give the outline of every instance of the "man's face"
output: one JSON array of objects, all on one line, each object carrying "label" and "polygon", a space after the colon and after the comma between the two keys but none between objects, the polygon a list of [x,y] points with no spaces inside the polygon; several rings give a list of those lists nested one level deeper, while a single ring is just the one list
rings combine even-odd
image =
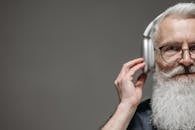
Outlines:
[{"label": "man's face", "polygon": [[[157,66],[158,64],[160,70],[166,72],[180,65],[186,67],[193,65],[194,61],[194,60],[190,54],[189,50],[185,50],[188,49],[189,49],[190,46],[195,45],[195,18],[186,18],[186,19],[175,17],[177,16],[168,16],[166,19],[161,22],[159,28],[158,32],[159,36],[158,43],[156,44],[156,48],[160,48],[164,46],[171,45],[178,45],[183,49],[182,58],[179,60],[170,64],[163,59],[161,54],[159,53],[156,54],[156,58]],[[182,74],[176,75],[178,79],[178,77],[193,76],[195,77],[195,74],[193,73],[184,73]]]},{"label": "man's face", "polygon": [[[163,20],[160,24],[158,35],[157,43],[155,48],[160,48],[164,55],[162,57],[162,53],[156,53],[156,66],[154,74],[154,83],[152,98],[152,117],[153,123],[158,129],[169,130],[194,130],[195,126],[195,117],[193,113],[195,113],[195,67],[194,63],[195,57],[195,18],[190,18],[184,19],[172,16],[169,16]],[[183,53],[176,53],[178,52],[182,52],[183,49]],[[168,48],[167,45],[171,45]]]}]

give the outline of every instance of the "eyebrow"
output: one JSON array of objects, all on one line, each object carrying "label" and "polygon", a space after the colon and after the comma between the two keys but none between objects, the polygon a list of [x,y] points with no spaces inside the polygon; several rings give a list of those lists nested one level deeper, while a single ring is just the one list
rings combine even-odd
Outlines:
[{"label": "eyebrow", "polygon": [[191,41],[193,42],[189,42],[189,45],[194,45],[195,43],[195,41]]},{"label": "eyebrow", "polygon": [[[169,45],[181,45],[182,43],[183,42],[174,41],[171,41],[167,42],[161,43],[161,47],[160,45],[159,48]],[[193,42],[194,43],[195,45],[195,42]]]},{"label": "eyebrow", "polygon": [[[161,43],[162,45],[158,47],[159,49],[165,47],[166,46],[173,45],[173,46],[177,45],[181,46],[182,42],[171,41],[167,42]],[[190,42],[188,44],[189,46],[194,45],[195,45],[195,41]]]}]

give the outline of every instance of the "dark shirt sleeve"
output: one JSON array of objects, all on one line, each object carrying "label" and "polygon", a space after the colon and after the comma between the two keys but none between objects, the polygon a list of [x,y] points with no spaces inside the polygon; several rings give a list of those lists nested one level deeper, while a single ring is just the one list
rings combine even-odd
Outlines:
[{"label": "dark shirt sleeve", "polygon": [[150,99],[149,99],[145,101],[140,104],[137,109],[127,129],[128,130],[157,130],[152,126],[151,117],[152,113],[150,105]]}]

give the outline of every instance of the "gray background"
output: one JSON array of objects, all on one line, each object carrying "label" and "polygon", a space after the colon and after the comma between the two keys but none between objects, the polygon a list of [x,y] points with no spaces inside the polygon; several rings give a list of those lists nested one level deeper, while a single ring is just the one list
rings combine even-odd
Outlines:
[{"label": "gray background", "polygon": [[[174,4],[179,1],[169,0],[152,0],[148,1],[138,0],[119,1],[109,0],[74,0],[70,1],[56,0],[51,1],[41,0],[25,0],[21,1],[15,0],[0,1],[0,14],[1,18],[0,23],[0,74],[1,78],[0,85],[0,130],[7,130],[91,130],[96,129],[104,123],[113,112],[118,103],[118,98],[113,83],[119,72],[123,63],[140,56],[140,51],[142,40],[142,34],[146,26],[152,19],[169,6]],[[151,97],[151,77],[149,77],[145,86],[143,99]]]}]

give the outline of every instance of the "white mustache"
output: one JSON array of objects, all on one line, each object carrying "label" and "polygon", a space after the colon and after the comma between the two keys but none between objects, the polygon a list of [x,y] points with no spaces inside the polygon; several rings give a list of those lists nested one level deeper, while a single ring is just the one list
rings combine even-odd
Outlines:
[{"label": "white mustache", "polygon": [[[167,72],[163,72],[163,73],[166,77],[170,78],[176,75],[181,74],[185,74],[185,70],[183,66],[179,66],[177,67],[176,67],[171,70]],[[189,73],[195,73],[195,66],[192,66],[188,68]]]}]

